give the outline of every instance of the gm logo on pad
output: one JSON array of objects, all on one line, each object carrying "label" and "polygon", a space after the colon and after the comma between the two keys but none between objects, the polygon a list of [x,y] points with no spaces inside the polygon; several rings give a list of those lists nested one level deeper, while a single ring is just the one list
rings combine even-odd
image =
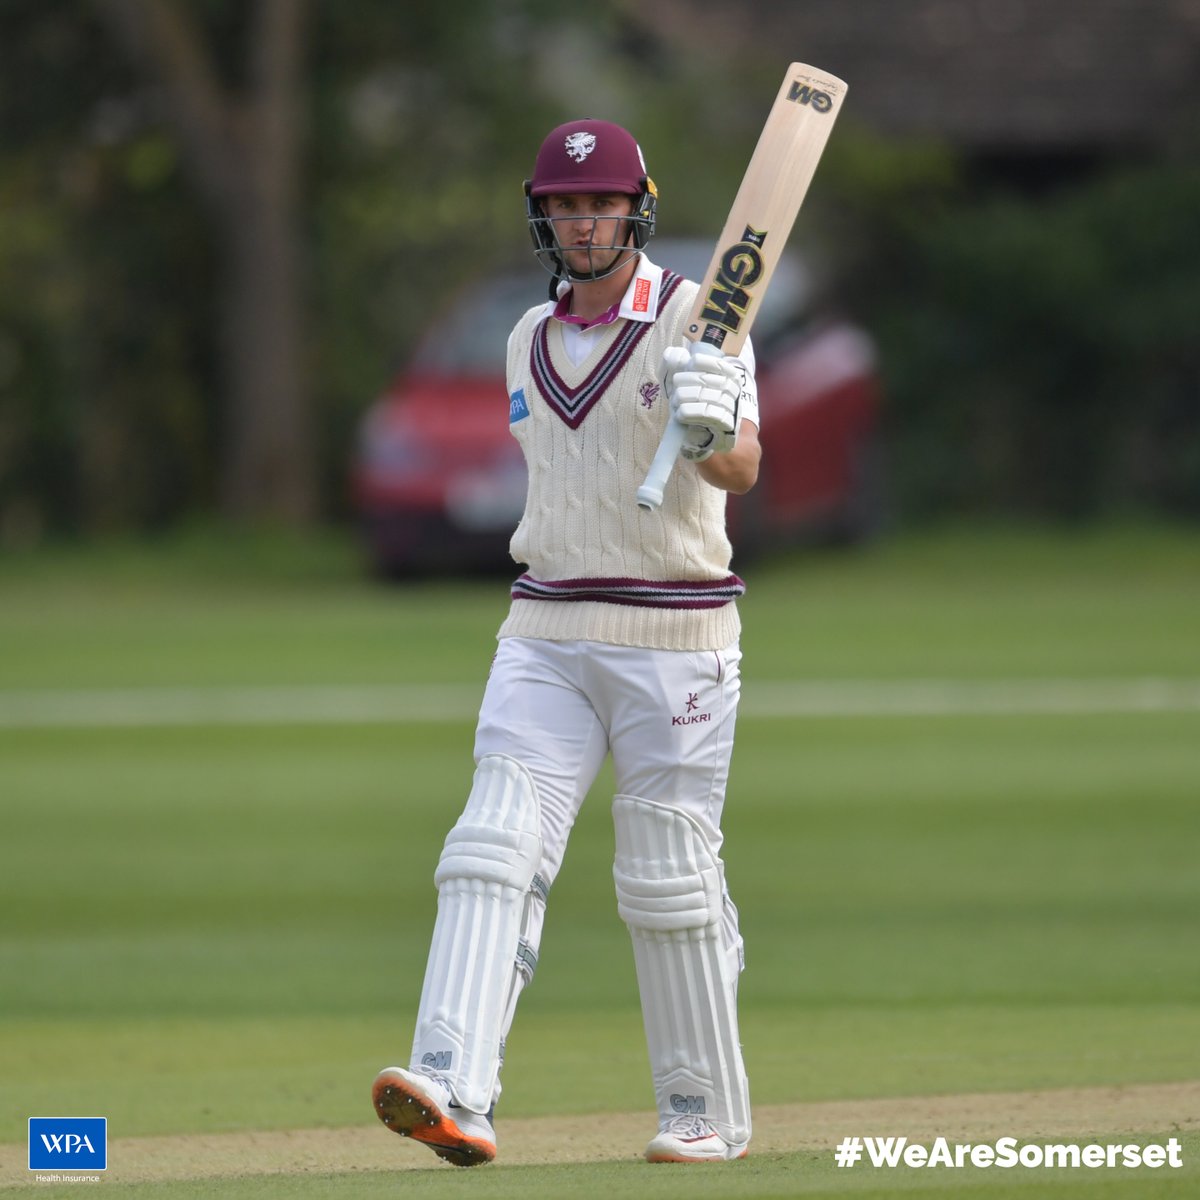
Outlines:
[{"label": "gm logo on pad", "polygon": [[29,1167],[31,1171],[102,1171],[107,1169],[107,1118],[33,1118],[28,1120],[28,1145]]}]

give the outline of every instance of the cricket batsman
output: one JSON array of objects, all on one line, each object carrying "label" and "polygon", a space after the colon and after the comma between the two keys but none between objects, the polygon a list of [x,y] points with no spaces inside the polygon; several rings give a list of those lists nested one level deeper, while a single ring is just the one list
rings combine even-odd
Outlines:
[{"label": "cricket batsman", "polygon": [[[581,805],[608,754],[614,762],[615,901],[631,936],[659,1123],[644,1155],[652,1162],[719,1162],[744,1157],[751,1135],[751,1113],[735,1005],[744,947],[724,874],[721,822],[739,698],[739,578],[733,573],[724,517],[726,492],[745,493],[756,483],[760,458],[753,352],[747,344],[738,358],[694,351],[682,332],[699,286],[655,265],[644,251],[655,229],[657,195],[635,138],[616,124],[587,118],[560,125],[544,139],[525,187],[527,218],[536,256],[553,276],[550,301],[530,309],[511,331],[507,352],[508,422],[528,464],[528,498],[510,552],[526,570],[515,582],[481,707],[474,747],[476,769],[463,812],[447,837],[434,873],[439,902],[408,1065],[383,1070],[373,1084],[373,1107],[389,1129],[424,1143],[454,1165],[492,1161],[498,1145],[493,1121],[505,1044],[519,996],[535,973],[545,910]],[[687,427],[683,451],[658,512],[640,510],[635,497],[671,415]]]}]

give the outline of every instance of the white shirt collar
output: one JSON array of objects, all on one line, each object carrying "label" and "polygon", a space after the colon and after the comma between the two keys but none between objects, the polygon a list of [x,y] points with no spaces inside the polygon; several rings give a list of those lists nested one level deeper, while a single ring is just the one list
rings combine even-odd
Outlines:
[{"label": "white shirt collar", "polygon": [[663,269],[650,261],[644,253],[640,253],[637,268],[619,308],[619,315],[630,320],[648,323],[656,320],[663,275]]}]

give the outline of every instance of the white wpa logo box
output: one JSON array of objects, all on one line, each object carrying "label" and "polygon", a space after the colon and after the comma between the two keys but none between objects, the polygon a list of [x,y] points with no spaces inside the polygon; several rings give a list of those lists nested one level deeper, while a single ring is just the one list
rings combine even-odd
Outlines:
[{"label": "white wpa logo box", "polygon": [[29,1169],[33,1171],[61,1170],[74,1171],[102,1171],[107,1169],[107,1118],[34,1118],[28,1118],[29,1131],[28,1140]]}]

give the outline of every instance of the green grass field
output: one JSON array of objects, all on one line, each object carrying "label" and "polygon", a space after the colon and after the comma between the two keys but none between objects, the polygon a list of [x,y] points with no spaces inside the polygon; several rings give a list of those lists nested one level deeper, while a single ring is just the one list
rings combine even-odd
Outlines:
[{"label": "green grass field", "polygon": [[[120,1182],[116,1150],[105,1196],[384,1196],[410,1186],[426,1197],[681,1196],[1187,1196],[1200,1190],[1200,1113],[1192,1105],[1119,1127],[1091,1100],[1125,1087],[1200,1082],[1200,531],[1131,526],[1079,534],[959,530],[899,538],[859,553],[799,555],[746,567],[743,716],[727,808],[727,868],[748,943],[741,1016],[755,1103],[765,1111],[907,1099],[919,1113],[923,1098],[1079,1089],[1076,1140],[1184,1140],[1183,1171],[836,1170],[831,1145],[804,1132],[729,1168],[675,1171],[637,1161],[654,1119],[628,936],[615,914],[607,778],[586,804],[552,900],[538,977],[525,996],[509,1048],[497,1165],[458,1173],[394,1138],[398,1170],[315,1165],[268,1175],[247,1136],[242,1159],[221,1176]],[[432,867],[470,784],[471,702],[483,684],[508,589],[498,580],[388,587],[366,581],[346,544],[194,538],[159,546],[44,551],[0,561],[0,1063],[0,1189],[33,1186],[23,1163],[28,1116],[107,1115],[110,1141],[354,1129],[376,1135],[367,1091],[376,1069],[407,1057],[435,900]],[[505,1120],[645,1114],[621,1161],[504,1165]],[[451,716],[237,719],[221,699],[250,688],[319,699],[378,688],[420,697],[450,687],[462,712]],[[776,716],[771,707],[792,686],[818,698],[850,685],[859,697],[933,686],[941,704]],[[201,715],[173,721],[114,717],[114,691],[150,711],[185,693]],[[1011,701],[993,710],[970,699],[999,684]],[[76,1195],[81,1185],[37,1184],[40,1196]]]}]

